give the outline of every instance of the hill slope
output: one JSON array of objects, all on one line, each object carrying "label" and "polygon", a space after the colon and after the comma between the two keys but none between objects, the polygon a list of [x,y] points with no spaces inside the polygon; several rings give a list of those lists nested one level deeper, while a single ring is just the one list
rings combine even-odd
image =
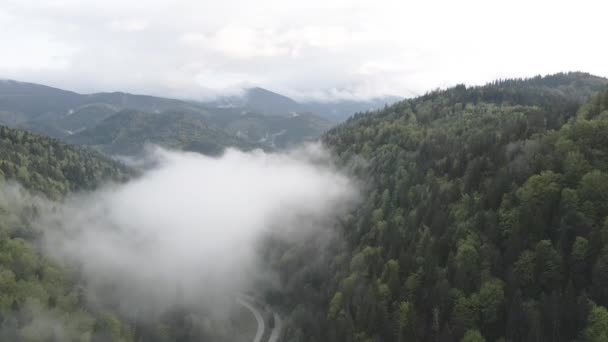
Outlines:
[{"label": "hill slope", "polygon": [[270,116],[261,114],[246,112],[236,109],[225,108],[216,110],[217,114],[207,119],[211,126],[252,143],[268,146],[272,148],[283,148],[295,145],[307,141],[311,141],[317,139],[324,133],[335,125],[324,119],[310,113],[299,114]]},{"label": "hill slope", "polygon": [[481,87],[468,88],[460,86],[399,103],[379,112],[358,115],[329,132],[323,139],[360,178],[369,181],[363,204],[345,221],[327,259],[315,257],[314,243],[298,246],[276,245],[268,258],[275,261],[289,293],[278,301],[291,308],[284,335],[294,341],[435,341],[484,340],[526,341],[531,340],[596,340],[606,329],[608,250],[607,228],[608,204],[608,92],[592,97],[595,92],[606,88],[608,80],[581,73],[569,73],[523,80],[504,80]]},{"label": "hill slope", "polygon": [[85,297],[81,291],[82,283],[72,274],[68,274],[56,264],[39,254],[36,237],[43,233],[31,227],[29,221],[38,214],[39,199],[22,190],[7,184],[17,181],[27,190],[56,199],[63,197],[68,191],[89,190],[107,181],[121,181],[132,173],[128,169],[95,153],[66,145],[52,139],[34,134],[0,126],[0,289],[0,314],[1,320],[0,341],[60,341],[85,339],[126,341],[132,338],[131,329],[109,312],[102,312],[88,309]]},{"label": "hill slope", "polygon": [[311,100],[298,102],[290,98],[274,92],[258,87],[245,89],[245,93],[240,96],[233,96],[223,97],[211,102],[206,103],[207,107],[228,108],[236,108],[246,112],[265,115],[286,116],[288,117],[294,114],[313,114],[319,117],[334,123],[341,122],[356,113],[380,109],[387,105],[397,102],[400,98],[393,96],[388,96],[359,101],[351,100],[339,100],[319,101]]},{"label": "hill slope", "polygon": [[16,123],[28,121],[51,124],[53,121],[69,115],[80,107],[95,104],[104,104],[111,107],[116,111],[127,108],[151,112],[160,112],[168,110],[203,110],[198,106],[185,101],[142,95],[137,95],[119,92],[109,93],[80,94],[73,92],[32,83],[14,81],[10,80],[2,80],[0,84],[0,110],[9,113],[13,113],[19,118],[14,120]]},{"label": "hill slope", "polygon": [[98,186],[101,182],[111,180],[118,181],[124,179],[129,173],[127,168],[96,153],[79,148],[68,146],[54,139],[27,132],[0,126],[0,176],[4,179],[14,179],[26,187],[56,198],[70,191],[89,190]]},{"label": "hill slope", "polygon": [[66,138],[67,141],[74,144],[90,146],[108,154],[135,154],[141,151],[145,144],[150,143],[170,148],[180,149],[199,152],[206,154],[219,154],[227,145],[247,150],[255,147],[255,146],[222,131],[209,128],[206,124],[204,119],[199,115],[180,112],[174,113],[151,114],[132,110],[124,110],[109,117],[93,127],[80,132]]}]

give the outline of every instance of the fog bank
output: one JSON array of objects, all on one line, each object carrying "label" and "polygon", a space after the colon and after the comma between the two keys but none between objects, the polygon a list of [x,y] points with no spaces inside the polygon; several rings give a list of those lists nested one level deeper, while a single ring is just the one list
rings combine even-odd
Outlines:
[{"label": "fog bank", "polygon": [[51,205],[41,213],[37,223],[44,231],[44,251],[61,263],[75,266],[84,276],[88,298],[93,305],[118,305],[127,314],[138,315],[164,311],[176,305],[215,305],[239,291],[246,291],[256,275],[266,276],[271,271],[259,263],[257,247],[260,239],[266,233],[277,232],[296,239],[321,229],[327,229],[335,218],[348,209],[356,197],[356,188],[351,180],[332,166],[327,152],[320,145],[311,145],[298,150],[277,154],[256,151],[247,153],[229,149],[222,157],[208,157],[197,154],[155,149],[145,158],[155,160],[154,166],[139,177],[125,184],[109,185],[95,192],[73,195],[59,205]]}]

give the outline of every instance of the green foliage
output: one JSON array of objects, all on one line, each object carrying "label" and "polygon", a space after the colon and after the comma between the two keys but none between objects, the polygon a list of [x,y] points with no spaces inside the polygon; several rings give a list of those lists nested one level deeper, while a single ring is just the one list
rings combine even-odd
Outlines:
[{"label": "green foliage", "polygon": [[27,188],[44,194],[52,198],[58,198],[70,191],[89,190],[94,188],[103,182],[123,180],[130,172],[127,168],[100,156],[99,154],[82,149],[71,147],[52,139],[35,134],[0,126],[0,169],[4,178],[17,181]]},{"label": "green foliage", "polygon": [[[341,223],[338,241],[344,241],[346,249],[337,249],[321,272],[295,271],[302,282],[287,292],[286,297],[307,301],[310,315],[324,318],[305,322],[311,329],[301,331],[306,340],[331,340],[329,333],[335,324],[326,320],[327,303],[334,304],[331,298],[355,272],[357,282],[349,281],[349,295],[340,298],[340,312],[355,321],[353,333],[340,340],[355,340],[356,336],[376,341],[541,340],[576,340],[585,333],[590,300],[602,306],[608,305],[608,231],[604,226],[608,215],[608,116],[598,100],[605,101],[608,91],[595,96],[608,82],[585,74],[572,73],[522,80],[502,80],[480,87],[459,86],[401,102],[377,112],[359,114],[329,132],[323,139],[339,157],[339,163],[361,179],[367,181],[363,200],[350,219]],[[301,326],[297,320],[288,320],[287,325]],[[314,295],[306,296],[310,288],[317,289]],[[285,272],[284,280],[293,276]]]},{"label": "green foliage", "polygon": [[513,265],[513,269],[512,274],[514,278],[515,284],[525,291],[527,289],[530,291],[536,284],[535,268],[536,260],[536,256],[534,252],[528,251],[524,251]]},{"label": "green foliage", "polygon": [[338,313],[341,309],[343,300],[343,294],[340,292],[336,292],[329,305],[328,315],[328,319],[335,319]]},{"label": "green foliage", "polygon": [[605,307],[601,306],[594,306],[589,314],[588,322],[588,326],[585,330],[585,336],[587,341],[594,342],[604,342],[608,341],[608,311]]},{"label": "green foliage", "polygon": [[453,306],[451,320],[456,331],[461,333],[466,330],[478,327],[480,318],[479,311],[479,300],[478,296],[474,295],[467,297],[460,295],[455,301]]},{"label": "green foliage", "polygon": [[481,320],[483,324],[489,326],[502,320],[502,309],[504,306],[505,297],[502,282],[498,280],[492,280],[483,284],[479,292],[478,300],[480,308]]},{"label": "green foliage", "polygon": [[[37,210],[33,201],[25,192],[16,198],[17,202],[4,199],[6,182],[16,181],[28,189],[48,197],[59,199],[69,191],[75,191],[92,189],[103,182],[124,180],[130,173],[128,169],[97,154],[64,145],[52,139],[0,126],[0,168],[4,177],[0,194],[0,322],[0,340],[35,341],[89,340],[101,337],[105,330],[94,331],[94,323],[98,318],[95,313],[84,310],[85,303],[75,296],[79,284],[65,276],[63,271],[39,254],[32,239],[38,234],[29,227],[29,220],[36,216]],[[112,336],[115,341],[130,340],[131,335],[124,323],[113,318],[117,330]]]},{"label": "green foliage", "polygon": [[582,206],[587,210],[586,214],[591,217],[606,217],[608,214],[608,174],[605,173],[599,170],[593,170],[583,176],[580,180],[578,191]]},{"label": "green foliage", "polygon": [[463,338],[462,337],[461,342],[485,342],[485,340],[481,334],[478,330],[468,330],[465,334]]}]

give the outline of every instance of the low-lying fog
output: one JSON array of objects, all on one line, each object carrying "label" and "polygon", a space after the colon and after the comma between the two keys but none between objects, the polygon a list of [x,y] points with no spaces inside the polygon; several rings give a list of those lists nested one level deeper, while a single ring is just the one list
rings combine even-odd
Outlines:
[{"label": "low-lying fog", "polygon": [[256,276],[272,276],[271,271],[260,262],[257,251],[259,240],[267,233],[278,232],[295,239],[329,227],[334,219],[348,208],[356,198],[356,188],[351,180],[332,165],[329,154],[319,145],[309,145],[296,150],[275,154],[256,151],[247,153],[229,149],[222,157],[207,157],[199,154],[153,149],[145,159],[154,161],[153,165],[140,176],[124,184],[109,185],[94,192],[71,195],[61,204],[46,205],[36,223],[44,232],[44,251],[57,261],[80,270],[86,282],[86,292],[91,303],[99,305],[119,305],[125,314],[161,312],[175,304],[213,303],[226,295],[234,297],[234,293],[247,290]]}]

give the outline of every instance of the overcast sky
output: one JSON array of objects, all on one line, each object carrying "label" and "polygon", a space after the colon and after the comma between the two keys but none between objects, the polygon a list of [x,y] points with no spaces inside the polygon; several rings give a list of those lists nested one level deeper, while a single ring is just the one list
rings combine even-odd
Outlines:
[{"label": "overcast sky", "polygon": [[344,98],[364,98],[387,94],[409,96],[459,83],[480,84],[498,78],[551,73],[576,69],[608,77],[607,6],[603,1],[517,0],[513,1],[345,0],[182,0],[0,0],[0,77],[47,84],[82,92],[118,90],[178,97],[200,98],[253,85],[265,87],[297,98],[339,99]]}]

